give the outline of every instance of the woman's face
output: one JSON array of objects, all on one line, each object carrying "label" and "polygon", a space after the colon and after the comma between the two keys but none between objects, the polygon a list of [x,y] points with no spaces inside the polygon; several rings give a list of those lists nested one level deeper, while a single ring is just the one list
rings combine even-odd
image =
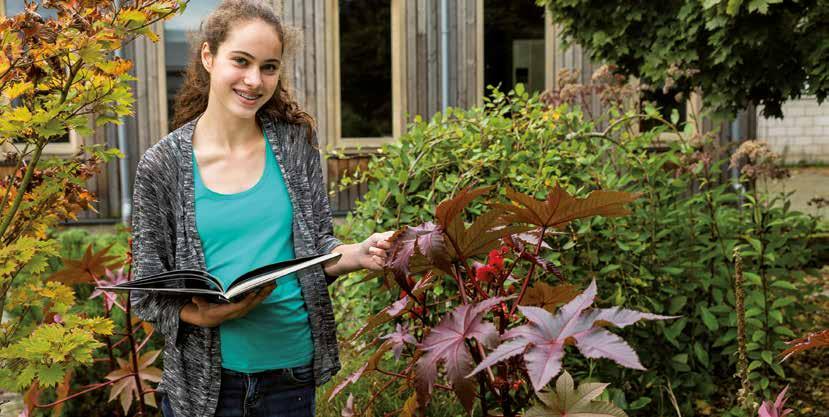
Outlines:
[{"label": "woman's face", "polygon": [[282,55],[282,43],[276,30],[260,19],[238,23],[229,32],[224,42],[220,44],[215,55],[211,54],[207,43],[203,43],[201,55],[204,67],[210,74],[210,102],[214,105],[220,105],[223,109],[240,118],[253,118],[258,110],[273,96],[278,82]]}]

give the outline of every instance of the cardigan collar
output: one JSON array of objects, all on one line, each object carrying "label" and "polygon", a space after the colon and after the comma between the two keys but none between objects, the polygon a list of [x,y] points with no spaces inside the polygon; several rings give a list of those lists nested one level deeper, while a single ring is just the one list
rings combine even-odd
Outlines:
[{"label": "cardigan collar", "polygon": [[[183,211],[184,220],[188,226],[185,230],[197,230],[195,214],[195,187],[193,167],[193,147],[192,140],[196,124],[201,115],[179,127],[180,149],[180,179],[179,183],[185,207]],[[276,158],[288,191],[293,208],[298,207],[296,178],[285,168],[285,160],[284,149],[280,144],[279,140],[285,140],[289,137],[286,124],[282,123],[274,123],[273,119],[257,114],[257,118],[268,139],[273,152]],[[301,221],[301,216],[293,215],[294,246],[297,256],[306,256],[302,244],[303,240],[297,235],[298,227],[297,221]],[[207,270],[202,244],[199,234],[195,233],[191,238],[196,250],[199,267],[203,270]]]}]

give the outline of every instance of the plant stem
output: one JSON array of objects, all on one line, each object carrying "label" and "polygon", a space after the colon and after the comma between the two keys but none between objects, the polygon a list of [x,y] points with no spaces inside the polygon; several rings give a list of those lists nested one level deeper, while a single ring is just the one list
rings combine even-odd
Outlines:
[{"label": "plant stem", "polygon": [[[529,283],[530,282],[536,266],[536,262],[532,262],[530,268],[526,277],[522,285],[520,292],[517,299],[513,304],[509,312],[508,317],[513,315],[516,309],[520,303],[525,293]],[[547,226],[542,226],[541,231],[539,237],[539,241],[536,247],[535,256],[538,256],[543,243],[543,238],[546,232]]]},{"label": "plant stem", "polygon": [[3,217],[2,223],[0,223],[0,239],[1,241],[21,204],[27,188],[32,178],[34,170],[41,156],[45,143],[37,146],[34,154],[26,169],[22,182],[18,188],[18,192],[8,213],[5,213]]},{"label": "plant stem", "polygon": [[738,363],[738,375],[741,382],[741,389],[738,395],[742,408],[749,413],[753,412],[751,405],[751,393],[750,382],[748,376],[748,366],[746,342],[745,307],[745,294],[743,284],[742,260],[739,249],[735,248],[734,252],[735,274],[735,291],[737,323]]},{"label": "plant stem", "polygon": [[33,408],[51,408],[55,406],[77,397],[84,394],[116,383],[123,379],[134,376],[136,374],[130,373],[114,380],[108,381],[101,383],[92,385],[88,388],[82,391],[75,393],[64,398],[58,401],[46,404],[39,404],[35,403]]},{"label": "plant stem", "polygon": [[139,394],[138,411],[140,415],[145,415],[145,403],[144,394],[142,387],[141,379],[139,375],[138,360],[138,356],[139,352],[136,346],[135,340],[132,333],[131,312],[131,300],[127,299],[126,312],[126,323],[127,331],[130,343],[131,358],[132,362],[132,367],[134,371],[134,376],[137,390]]}]

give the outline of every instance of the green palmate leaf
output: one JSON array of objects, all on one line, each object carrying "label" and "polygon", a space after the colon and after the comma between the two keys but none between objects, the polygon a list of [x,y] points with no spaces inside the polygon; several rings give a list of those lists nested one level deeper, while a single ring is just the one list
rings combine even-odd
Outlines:
[{"label": "green palmate leaf", "polygon": [[582,383],[574,390],[574,381],[568,372],[564,371],[561,376],[557,379],[554,391],[544,391],[537,393],[538,399],[543,403],[532,407],[523,415],[527,417],[566,417],[570,416],[589,417],[627,417],[626,412],[609,402],[596,400],[604,391],[609,384],[599,383]]}]

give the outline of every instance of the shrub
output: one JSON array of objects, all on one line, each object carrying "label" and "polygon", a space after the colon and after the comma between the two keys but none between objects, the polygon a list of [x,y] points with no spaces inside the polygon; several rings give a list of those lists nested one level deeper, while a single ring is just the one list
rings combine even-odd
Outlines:
[{"label": "shrub", "polygon": [[[495,91],[482,107],[466,110],[452,109],[427,121],[417,119],[398,143],[386,145],[362,176],[370,185],[367,193],[337,232],[347,239],[361,239],[373,231],[395,229],[432,220],[437,204],[469,186],[496,186],[495,195],[505,195],[507,183],[520,192],[542,199],[555,182],[575,194],[603,188],[642,193],[628,217],[610,220],[600,217],[572,224],[558,234],[546,237],[553,250],[545,252],[545,259],[580,284],[596,276],[600,294],[608,294],[607,303],[683,318],[655,325],[660,337],[654,337],[653,326],[627,331],[627,339],[652,370],[636,374],[605,363],[574,358],[570,370],[574,376],[597,378],[613,383],[608,395],[620,408],[658,414],[677,408],[686,416],[712,406],[722,410],[738,409],[736,391],[715,390],[725,383],[737,387],[735,353],[738,349],[732,252],[736,248],[742,251],[745,275],[748,372],[752,389],[766,397],[785,380],[785,371],[773,358],[804,325],[796,319],[814,307],[813,289],[803,279],[814,265],[814,252],[809,239],[816,229],[816,219],[790,210],[786,195],[770,196],[757,194],[752,172],[773,173],[756,169],[756,161],[734,161],[744,173],[739,182],[729,180],[729,149],[720,148],[707,136],[694,134],[698,118],[682,128],[681,140],[661,142],[662,133],[680,133],[665,120],[652,131],[637,132],[635,120],[645,117],[660,118],[656,109],[648,108],[640,114],[611,109],[598,121],[587,120],[577,105],[550,107],[520,90],[504,94]],[[398,286],[390,281],[358,281],[336,283],[340,317],[366,317],[396,300],[398,292],[383,289]],[[470,203],[467,221],[484,213],[483,202]],[[451,289],[438,280],[430,292],[439,295]],[[354,321],[341,321],[343,333],[355,333]]]}]

